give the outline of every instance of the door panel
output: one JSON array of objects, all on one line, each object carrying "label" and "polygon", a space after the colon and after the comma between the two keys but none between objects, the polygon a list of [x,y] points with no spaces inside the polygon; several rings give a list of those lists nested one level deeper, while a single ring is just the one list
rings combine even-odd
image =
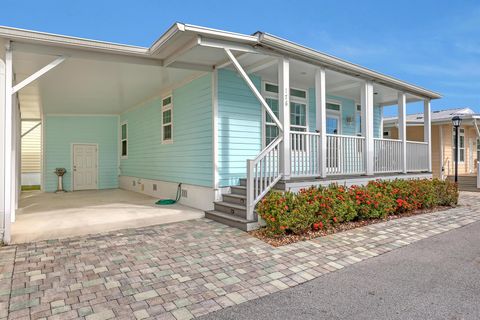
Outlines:
[{"label": "door panel", "polygon": [[73,190],[82,190],[97,189],[97,145],[91,145],[75,144],[73,147]]}]

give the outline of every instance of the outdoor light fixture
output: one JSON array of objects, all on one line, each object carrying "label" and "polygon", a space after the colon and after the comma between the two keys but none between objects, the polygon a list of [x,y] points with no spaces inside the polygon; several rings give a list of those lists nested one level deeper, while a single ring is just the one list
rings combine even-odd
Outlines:
[{"label": "outdoor light fixture", "polygon": [[455,162],[455,181],[457,184],[458,180],[458,162],[459,152],[458,148],[459,142],[459,126],[461,125],[462,119],[458,116],[454,116],[452,119],[452,124],[455,129],[455,158],[454,156]]}]

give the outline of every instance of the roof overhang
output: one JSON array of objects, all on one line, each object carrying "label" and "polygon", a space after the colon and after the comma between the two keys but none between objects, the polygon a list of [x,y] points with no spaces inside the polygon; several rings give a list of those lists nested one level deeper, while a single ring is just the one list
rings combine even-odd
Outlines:
[{"label": "roof overhang", "polygon": [[[165,33],[148,48],[60,35],[6,27],[0,27],[0,37],[21,43],[25,50],[29,50],[28,44],[42,45],[44,52],[49,52],[48,47],[64,48],[63,55],[79,54],[78,49],[94,53],[110,54],[139,59],[130,59],[130,62],[203,70],[211,70],[213,66],[220,65],[227,60],[221,47],[225,47],[237,51],[252,52],[258,50],[264,53],[269,52],[273,55],[285,55],[309,63],[322,66],[351,76],[373,81],[386,86],[415,95],[423,99],[436,99],[441,98],[440,94],[380,73],[361,66],[292,42],[263,32],[257,32],[253,35],[248,35],[181,23],[174,23]],[[196,56],[202,56],[202,51],[198,48],[208,46],[210,51],[198,62],[193,61]],[[65,49],[75,49],[74,53]]]}]

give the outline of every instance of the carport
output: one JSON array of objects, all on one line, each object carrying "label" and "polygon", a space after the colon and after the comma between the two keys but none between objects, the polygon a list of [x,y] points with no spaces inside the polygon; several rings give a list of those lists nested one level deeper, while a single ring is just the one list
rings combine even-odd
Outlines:
[{"label": "carport", "polygon": [[34,191],[22,192],[17,213],[16,221],[12,226],[12,243],[20,243],[85,235],[129,228],[135,228],[153,225],[169,223],[200,218],[205,215],[202,211],[178,204],[166,206],[158,206],[154,204],[155,198],[135,192],[119,189],[80,191],[57,194]]},{"label": "carport", "polygon": [[[55,144],[45,145],[50,137],[61,137],[70,124],[63,123],[54,134],[45,133],[45,115],[60,116],[71,115],[83,119],[88,123],[89,116],[116,117],[112,126],[120,128],[118,115],[158,95],[180,83],[189,81],[212,70],[212,61],[202,64],[210,52],[204,51],[194,57],[201,62],[197,64],[176,60],[197,45],[202,34],[221,40],[224,35],[205,29],[176,24],[149,48],[132,46],[3,27],[0,27],[0,97],[1,106],[0,121],[1,134],[0,145],[0,181],[4,184],[0,196],[1,212],[0,238],[8,243],[17,232],[19,242],[51,237],[118,229],[125,227],[167,222],[200,217],[200,212],[181,205],[158,208],[152,206],[156,198],[118,190],[119,182],[94,182],[98,189],[114,189],[106,191],[70,192],[65,194],[43,193],[21,193],[19,168],[21,163],[20,150],[21,133],[20,124],[22,120],[37,120],[41,122],[42,132],[42,191],[53,192],[57,186],[53,167],[45,160],[45,154],[55,158]],[[112,156],[108,161],[110,177],[118,177],[120,170],[120,132],[107,142]],[[73,184],[67,173],[64,186],[70,191]],[[90,128],[84,123],[79,127],[88,132]],[[247,37],[239,37],[240,41],[253,41]],[[176,194],[171,192],[164,197],[173,198]],[[71,149],[61,152],[73,156]],[[223,49],[214,49],[219,51],[223,57]],[[181,30],[183,35],[175,33]],[[207,45],[214,47],[216,43]]]}]

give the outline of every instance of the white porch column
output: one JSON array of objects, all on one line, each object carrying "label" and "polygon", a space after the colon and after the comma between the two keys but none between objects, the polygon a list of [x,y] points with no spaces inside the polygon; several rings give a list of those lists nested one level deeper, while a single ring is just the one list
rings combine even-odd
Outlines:
[{"label": "white porch column", "polygon": [[428,145],[427,157],[428,159],[428,172],[432,172],[432,152],[431,131],[431,104],[429,99],[425,99],[424,102],[424,140]]},{"label": "white porch column", "polygon": [[374,150],[374,122],[373,101],[374,97],[373,88],[373,83],[370,81],[366,81],[362,84],[361,91],[361,116],[363,136],[365,137],[365,147],[364,156],[366,175],[374,175],[374,163],[375,159]]},{"label": "white porch column", "polygon": [[5,94],[4,105],[4,129],[3,133],[4,149],[4,180],[3,189],[4,211],[4,241],[9,244],[11,237],[11,228],[12,212],[14,209],[12,202],[14,198],[12,195],[13,189],[12,191],[13,168],[12,157],[13,159],[12,150],[12,141],[13,143],[12,135],[13,111],[12,90],[13,78],[12,55],[10,44],[7,44],[5,55],[5,71],[4,90]]},{"label": "white porch column", "polygon": [[[5,141],[5,70],[5,62],[0,57],[0,185],[2,189],[4,188],[5,184],[5,179],[4,181],[5,173],[5,147],[4,149]],[[5,230],[6,225],[11,225],[7,221],[5,214],[5,194],[4,189],[0,193],[0,227],[4,232],[4,238],[0,238],[0,240],[7,242],[10,240],[5,236],[10,233]]]},{"label": "white porch column", "polygon": [[398,92],[398,126],[399,138],[402,142],[402,172],[407,174],[407,156],[406,152],[407,148],[406,119],[406,95],[402,92]]},{"label": "white porch column", "polygon": [[316,127],[319,133],[320,133],[318,150],[319,158],[318,160],[319,172],[321,178],[325,178],[327,174],[326,161],[327,150],[326,135],[326,83],[325,68],[318,68],[315,73],[315,83],[316,123]]},{"label": "white porch column", "polygon": [[280,154],[280,170],[283,175],[283,179],[288,180],[290,179],[291,171],[291,163],[290,132],[290,96],[289,73],[289,60],[283,57],[279,59],[278,68],[278,79],[279,87],[278,91],[279,109],[279,120],[283,127],[283,142],[281,143]]}]

